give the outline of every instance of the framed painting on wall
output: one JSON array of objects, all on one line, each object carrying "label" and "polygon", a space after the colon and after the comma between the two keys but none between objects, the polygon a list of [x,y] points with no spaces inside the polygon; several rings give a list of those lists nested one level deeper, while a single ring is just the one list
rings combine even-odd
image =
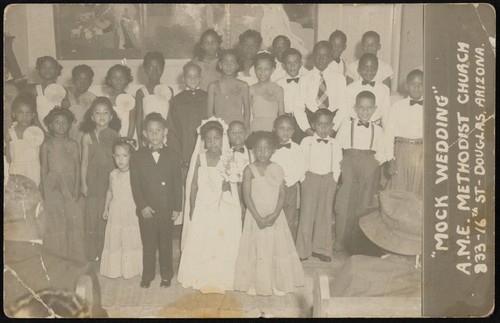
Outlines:
[{"label": "framed painting on wall", "polygon": [[57,59],[62,60],[92,60],[115,59],[137,59],[142,58],[144,49],[143,42],[143,34],[144,22],[142,5],[135,4],[54,4],[54,21]]},{"label": "framed painting on wall", "polygon": [[54,15],[57,58],[61,60],[73,60],[132,59],[141,59],[147,51],[161,51],[167,59],[189,59],[193,57],[195,47],[201,35],[206,29],[211,28],[218,32],[223,38],[223,47],[232,48],[237,44],[239,35],[249,28],[259,31],[263,38],[262,49],[270,49],[274,36],[285,35],[290,39],[292,46],[302,52],[305,58],[309,54],[316,40],[317,26],[317,4],[203,4],[54,4]]}]

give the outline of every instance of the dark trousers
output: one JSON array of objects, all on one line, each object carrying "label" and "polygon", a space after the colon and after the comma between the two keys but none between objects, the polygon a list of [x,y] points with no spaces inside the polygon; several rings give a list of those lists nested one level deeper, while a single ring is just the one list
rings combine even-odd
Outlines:
[{"label": "dark trousers", "polygon": [[344,246],[350,254],[355,254],[378,255],[379,248],[373,245],[365,236],[359,227],[359,219],[377,208],[377,203],[376,194],[378,193],[379,173],[379,166],[373,151],[352,149],[348,149],[344,151],[344,156],[341,164],[342,182],[337,195],[335,203],[335,236],[336,244]]},{"label": "dark trousers", "polygon": [[141,216],[139,216],[139,222],[142,244],[143,242],[143,269],[142,280],[148,282],[154,280],[155,276],[157,249],[159,253],[160,272],[161,278],[169,280],[173,277],[172,252],[172,246],[173,222],[171,218],[171,213],[165,212],[169,214],[156,214],[150,219],[145,219]]}]

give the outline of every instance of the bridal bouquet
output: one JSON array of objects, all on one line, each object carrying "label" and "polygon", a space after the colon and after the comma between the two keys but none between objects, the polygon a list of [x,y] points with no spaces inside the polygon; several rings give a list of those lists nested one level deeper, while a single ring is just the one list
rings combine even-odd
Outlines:
[{"label": "bridal bouquet", "polygon": [[234,183],[241,183],[243,179],[243,173],[245,166],[245,164],[243,160],[235,158],[235,152],[232,151],[228,149],[222,152],[219,164],[219,170],[224,180],[226,188],[229,184]]}]

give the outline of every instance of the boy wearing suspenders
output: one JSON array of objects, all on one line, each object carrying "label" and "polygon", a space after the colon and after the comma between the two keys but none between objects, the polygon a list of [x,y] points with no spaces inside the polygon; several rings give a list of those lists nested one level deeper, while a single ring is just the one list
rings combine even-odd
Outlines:
[{"label": "boy wearing suspenders", "polygon": [[362,91],[357,95],[354,109],[357,116],[349,122],[345,122],[341,127],[336,137],[343,149],[343,158],[341,164],[342,182],[335,203],[335,251],[340,252],[346,249],[351,254],[370,254],[377,253],[377,248],[371,250],[372,243],[366,243],[365,238],[359,228],[359,219],[377,207],[376,195],[378,182],[377,177],[377,167],[385,161],[384,137],[382,128],[375,123],[369,121],[374,112],[377,108],[375,95],[369,91]]}]

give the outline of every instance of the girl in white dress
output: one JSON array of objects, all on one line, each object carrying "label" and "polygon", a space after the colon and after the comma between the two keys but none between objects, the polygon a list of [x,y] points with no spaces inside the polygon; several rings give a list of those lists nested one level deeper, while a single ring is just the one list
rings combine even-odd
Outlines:
[{"label": "girl in white dress", "polygon": [[41,169],[39,153],[41,145],[44,139],[44,133],[40,128],[34,125],[36,114],[36,104],[35,99],[30,93],[25,93],[17,96],[12,103],[12,119],[14,122],[5,135],[7,158],[9,164],[9,170],[10,174],[16,174],[26,176],[35,182],[38,187],[40,183]]},{"label": "girl in white dress", "polygon": [[164,71],[165,63],[165,59],[162,53],[158,52],[148,52],[145,56],[143,62],[143,68],[148,79],[148,83],[139,89],[136,93],[135,101],[136,119],[136,126],[139,139],[139,147],[142,147],[142,144],[147,142],[142,140],[142,127],[145,116],[153,112],[160,113],[165,120],[167,119],[170,105],[170,100],[173,96],[173,89],[169,86],[165,84],[161,84],[160,80]]},{"label": "girl in white dress", "polygon": [[41,80],[41,84],[34,84],[29,87],[29,92],[36,96],[36,105],[38,118],[35,122],[35,125],[47,132],[48,130],[43,121],[48,114],[55,106],[59,106],[67,108],[69,107],[69,102],[66,89],[62,86],[56,83],[57,79],[61,74],[62,67],[55,58],[48,56],[37,57],[36,65],[36,69]]},{"label": "girl in white dress", "polygon": [[[229,148],[226,133],[227,127],[222,120],[212,117],[201,126],[196,147],[191,162],[186,191],[186,205],[184,213],[184,221],[181,259],[177,278],[184,288],[192,287],[199,290],[203,293],[223,293],[227,290],[233,290],[234,273],[241,231],[241,208],[236,183],[225,183],[220,169],[221,157]],[[200,134],[205,146],[206,152],[201,145]]]},{"label": "girl in white dress", "polygon": [[106,76],[105,81],[110,90],[108,96],[113,105],[113,108],[117,114],[121,122],[121,127],[119,132],[120,136],[137,139],[135,131],[136,110],[135,109],[135,100],[133,96],[125,92],[126,87],[133,81],[133,79],[130,68],[121,64],[116,64],[109,69]]},{"label": "girl in white dress", "polygon": [[141,239],[138,219],[135,212],[136,206],[132,195],[130,179],[129,164],[131,154],[134,150],[133,145],[136,145],[131,139],[121,137],[117,139],[113,145],[113,157],[118,168],[113,170],[110,174],[109,179],[110,184],[107,193],[103,219],[108,221],[106,227],[104,247],[101,259],[100,271],[101,275],[112,278],[124,277],[126,280],[142,273],[142,243]]}]

